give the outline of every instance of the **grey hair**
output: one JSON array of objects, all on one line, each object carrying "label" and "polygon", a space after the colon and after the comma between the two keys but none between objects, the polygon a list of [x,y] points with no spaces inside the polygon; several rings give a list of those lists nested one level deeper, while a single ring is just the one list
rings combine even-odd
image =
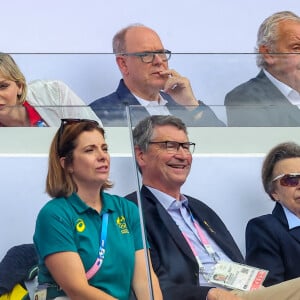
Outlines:
[{"label": "grey hair", "polygon": [[168,115],[169,116],[159,115],[154,115],[144,119],[137,124],[133,131],[133,142],[134,146],[138,146],[143,152],[147,151],[150,142],[153,136],[154,128],[158,126],[163,126],[170,125],[175,127],[183,131],[187,136],[187,130],[186,126],[181,119],[174,116]]},{"label": "grey hair", "polygon": [[269,151],[264,160],[262,168],[261,175],[263,186],[266,192],[271,198],[273,201],[274,199],[272,195],[274,186],[272,181],[273,179],[273,171],[277,163],[282,160],[292,158],[296,158],[300,157],[300,146],[297,144],[293,142],[286,142],[277,145]]},{"label": "grey hair", "polygon": [[136,27],[147,27],[140,23],[135,23],[129,25],[124,28],[123,28],[114,35],[112,42],[113,53],[115,54],[124,53],[126,52],[126,34],[128,31],[129,30]]},{"label": "grey hair", "polygon": [[259,49],[263,44],[268,48],[270,52],[276,52],[275,44],[278,39],[278,30],[280,22],[288,20],[295,21],[300,23],[300,19],[298,15],[290,11],[282,11],[273,14],[264,20],[260,26],[257,35],[257,39],[256,46],[255,50],[257,54],[256,59],[256,63],[259,68],[265,68],[267,65],[263,55],[259,53]]}]

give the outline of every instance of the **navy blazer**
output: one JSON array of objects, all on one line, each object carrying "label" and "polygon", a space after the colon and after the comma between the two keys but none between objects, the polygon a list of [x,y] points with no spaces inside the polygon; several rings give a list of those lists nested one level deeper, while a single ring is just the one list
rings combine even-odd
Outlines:
[{"label": "navy blazer", "polygon": [[290,127],[295,126],[300,126],[300,111],[297,106],[291,104],[289,101],[280,91],[268,78],[262,70],[261,70],[259,74],[255,77],[233,89],[225,97],[225,102],[228,126],[273,126],[275,127],[286,126]]},{"label": "navy blazer", "polygon": [[284,281],[298,277],[300,277],[300,266],[299,262],[300,252],[300,226],[289,231],[288,223],[283,209],[280,203],[276,203],[275,207],[271,214],[261,216],[250,220],[247,225],[246,230],[246,262],[250,265],[270,270],[264,283],[265,286],[269,286]]},{"label": "navy blazer", "polygon": [[[201,287],[199,284],[199,267],[193,253],[178,227],[172,218],[149,189],[143,186],[141,190],[141,200],[148,240],[150,247],[150,252],[153,268],[158,277],[163,294],[165,300],[205,300],[210,287]],[[222,221],[214,211],[202,202],[187,195],[189,207],[194,217],[210,236],[220,247],[229,258],[237,262],[243,263],[244,259],[233,238]],[[137,203],[136,192],[125,197]]]},{"label": "navy blazer", "polygon": [[24,286],[24,282],[30,280],[34,279],[38,272],[38,255],[36,251],[35,247],[33,243],[29,244],[23,244],[14,246],[8,250],[3,258],[0,263],[0,296],[7,293],[11,292],[16,284],[20,284]]},{"label": "navy blazer", "polygon": [[[126,106],[135,106],[130,108],[131,123],[135,126],[140,121],[150,115],[148,111],[142,106],[140,104],[124,83],[123,79],[121,79],[117,90],[109,95],[96,100],[90,104],[90,106],[101,120],[104,126],[128,126],[126,110]],[[208,127],[212,126],[214,127],[225,126],[225,124],[217,118],[214,112],[207,106],[203,103],[199,101],[200,105],[193,110],[189,110],[175,102],[168,94],[161,92],[163,98],[168,101],[167,106],[171,114],[181,118],[187,126],[199,126]]]}]

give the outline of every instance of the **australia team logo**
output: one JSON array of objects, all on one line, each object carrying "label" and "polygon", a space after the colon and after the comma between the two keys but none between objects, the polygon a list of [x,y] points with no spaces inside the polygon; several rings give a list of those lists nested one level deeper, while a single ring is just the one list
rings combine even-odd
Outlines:
[{"label": "australia team logo", "polygon": [[129,231],[127,227],[126,220],[124,216],[121,216],[117,218],[116,223],[120,229],[122,234],[126,234],[130,232]]}]

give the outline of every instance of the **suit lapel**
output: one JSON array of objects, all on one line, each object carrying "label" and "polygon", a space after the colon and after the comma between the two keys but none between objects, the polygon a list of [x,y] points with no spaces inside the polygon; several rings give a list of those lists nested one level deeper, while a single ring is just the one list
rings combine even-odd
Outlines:
[{"label": "suit lapel", "polygon": [[297,227],[290,230],[290,232],[291,236],[297,241],[300,243],[300,227]]},{"label": "suit lapel", "polygon": [[265,90],[267,94],[263,98],[263,105],[268,104],[266,105],[271,105],[269,109],[272,111],[277,112],[278,116],[282,119],[286,119],[286,125],[291,126],[296,126],[299,122],[300,115],[300,111],[297,106],[292,104],[286,97],[269,79],[265,74],[263,70],[256,76],[260,81],[258,82],[263,86],[263,90]]},{"label": "suit lapel", "polygon": [[[196,261],[192,251],[189,246],[178,227],[171,217],[168,213],[151,192],[144,186],[143,186],[141,191],[143,200],[143,206],[145,211],[149,210],[150,218],[154,215],[153,208],[159,216],[169,234],[172,238],[174,242],[181,251],[188,257],[194,261]],[[243,256],[239,251],[238,247],[234,248],[234,241],[228,239],[228,235],[231,237],[229,233],[224,235],[225,231],[219,232],[219,231],[214,224],[210,223],[207,219],[209,218],[204,211],[199,211],[199,207],[193,206],[193,203],[189,197],[189,205],[191,210],[193,214],[209,235],[218,245],[231,260],[238,262],[243,262]]]},{"label": "suit lapel", "polygon": [[300,243],[300,226],[298,227],[292,228],[294,229],[289,230],[288,222],[286,216],[282,207],[277,201],[274,210],[272,211],[272,215],[278,220],[285,229],[285,230],[289,231],[290,235],[298,242]]},{"label": "suit lapel", "polygon": [[130,91],[127,87],[122,79],[120,82],[116,92],[117,93],[119,98],[124,106],[129,106],[129,109],[131,120],[132,125],[134,126],[140,121],[149,116],[149,114],[144,106],[142,106]]},{"label": "suit lapel", "polygon": [[267,94],[262,96],[263,97],[263,101],[262,105],[287,105],[290,107],[292,106],[290,102],[288,100],[281,92],[270,80],[265,74],[263,70],[261,70],[257,77],[259,84],[264,87],[263,90],[265,90]]},{"label": "suit lapel", "polygon": [[219,232],[215,225],[207,220],[205,214],[203,211],[199,212],[199,208],[197,209],[194,208],[192,201],[189,200],[190,206],[192,212],[196,217],[199,222],[199,224],[203,227],[206,232],[216,243],[229,258],[234,261],[239,262],[243,262],[243,257],[241,253],[237,253],[239,250],[237,246],[236,250],[231,247],[232,245],[232,241],[228,242],[228,240],[224,234],[224,230],[223,232]]},{"label": "suit lapel", "polygon": [[[172,218],[156,198],[147,188],[143,186],[142,188],[142,192],[144,200],[144,201],[143,205],[146,210],[152,210],[154,205],[155,209],[156,210],[166,229],[179,249],[184,252],[184,254],[194,261],[196,261],[192,251],[186,241],[178,227]],[[149,207],[152,206],[152,208]]]}]

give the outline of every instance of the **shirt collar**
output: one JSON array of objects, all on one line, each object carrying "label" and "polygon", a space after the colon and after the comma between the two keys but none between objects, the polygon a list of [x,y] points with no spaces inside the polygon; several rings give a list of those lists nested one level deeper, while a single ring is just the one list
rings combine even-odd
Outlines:
[{"label": "shirt collar", "polygon": [[267,77],[280,91],[293,105],[299,105],[300,103],[300,94],[295,90],[289,86],[275,78],[274,76],[267,71],[265,70],[263,70],[263,71]]},{"label": "shirt collar", "polygon": [[300,225],[300,218],[299,218],[287,208],[281,204],[283,209],[288,222],[289,228],[290,230],[296,227],[299,227]]},{"label": "shirt collar", "polygon": [[[31,127],[45,127],[47,126],[45,122],[44,122],[39,114],[35,109],[34,107],[30,105],[27,101],[24,101],[22,104],[23,107],[25,107],[27,115],[28,115],[29,122]],[[3,127],[3,123],[2,125],[0,121],[0,127]]]},{"label": "shirt collar", "polygon": [[[73,193],[66,199],[70,201],[70,203],[78,213],[82,213],[92,208],[87,205],[76,193]],[[105,212],[111,211],[115,211],[116,210],[114,201],[109,201],[109,199],[107,199],[107,193],[106,193],[102,191],[101,192],[102,205],[101,214]]]},{"label": "shirt collar", "polygon": [[179,201],[175,199],[169,195],[152,187],[148,186],[146,186],[154,195],[165,209],[168,210],[172,210],[180,208],[182,206],[188,206],[188,201],[187,197],[181,194],[180,197],[181,198],[180,201]]},{"label": "shirt collar", "polygon": [[26,100],[23,104],[27,112],[29,120],[31,126],[37,126],[38,122],[42,120],[40,115],[38,113],[33,106],[31,106]]},{"label": "shirt collar", "polygon": [[160,97],[159,101],[152,101],[141,98],[134,94],[133,94],[141,105],[146,107],[149,106],[163,106],[167,104],[169,102],[166,100],[160,95]]}]

